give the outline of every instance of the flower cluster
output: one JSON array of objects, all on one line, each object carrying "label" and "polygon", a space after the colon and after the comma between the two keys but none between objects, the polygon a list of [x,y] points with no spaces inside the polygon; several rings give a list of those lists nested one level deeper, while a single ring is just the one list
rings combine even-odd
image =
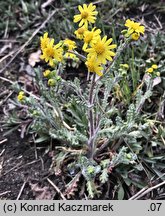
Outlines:
[{"label": "flower cluster", "polygon": [[67,58],[73,59],[77,59],[76,55],[73,53],[71,52],[74,51],[77,47],[75,41],[73,41],[67,38],[67,40],[66,38],[63,42],[63,46],[62,46],[64,51],[66,51],[65,55],[64,53],[64,58],[69,59]]},{"label": "flower cluster", "polygon": [[61,80],[61,77],[57,75],[57,71],[56,70],[52,70],[52,71],[48,69],[43,72],[43,76],[49,80],[47,82],[48,86],[55,86],[57,82]]},{"label": "flower cluster", "polygon": [[41,47],[42,55],[39,57],[49,63],[50,66],[54,66],[55,64],[55,62],[61,62],[63,57],[62,58],[63,52],[63,50],[60,43],[59,43],[55,45],[54,44],[54,39],[50,39],[48,36],[48,33],[46,32],[43,37],[40,38],[41,43]]},{"label": "flower cluster", "polygon": [[21,102],[25,99],[25,93],[22,91],[21,90],[18,94],[17,99],[20,103]]},{"label": "flower cluster", "polygon": [[130,37],[134,40],[138,40],[141,34],[143,35],[145,31],[145,27],[140,24],[139,22],[135,22],[129,19],[127,19],[125,23],[125,25],[128,29],[129,30],[125,30],[124,29],[123,34],[124,32],[126,37]]},{"label": "flower cluster", "polygon": [[101,32],[101,30],[94,27],[90,29],[91,28],[88,28],[89,24],[91,24],[90,26],[95,23],[98,12],[95,10],[96,6],[91,3],[89,5],[83,4],[83,8],[82,6],[78,6],[78,8],[80,12],[80,14],[74,16],[74,22],[80,22],[79,25],[80,28],[75,31],[75,34],[78,39],[83,40],[84,44],[82,49],[87,53],[87,60],[85,63],[88,69],[88,72],[93,72],[100,76],[104,75],[103,74],[104,65],[108,62],[106,61],[112,61],[112,59],[115,55],[116,54],[112,51],[115,47],[116,49],[116,44],[111,44],[113,39],[112,38],[108,39],[107,40],[107,36],[102,37],[100,36]]},{"label": "flower cluster", "polygon": [[[64,63],[66,59],[72,59],[78,61],[78,59],[76,55],[72,53],[77,47],[75,42],[69,39],[68,38],[64,40],[59,42],[59,43],[55,45],[54,43],[54,39],[50,39],[48,36],[48,32],[44,33],[43,37],[40,37],[40,39],[41,45],[40,43],[42,54],[40,57],[41,59],[46,61],[50,66],[54,67],[56,66],[58,62],[60,62]],[[44,75],[45,77],[45,74]]]},{"label": "flower cluster", "polygon": [[155,76],[156,74],[156,76],[160,76],[160,72],[157,71],[158,67],[156,64],[153,64],[151,67],[146,70],[147,73],[152,74]]},{"label": "flower cluster", "polygon": [[[112,43],[113,39],[109,38],[105,35],[101,36],[102,31],[94,26],[96,21],[96,17],[98,13],[96,10],[96,6],[91,3],[89,5],[85,4],[78,6],[79,14],[75,15],[73,20],[75,23],[79,23],[79,28],[75,32],[76,38],[82,40],[83,42],[82,50],[86,53],[86,58],[84,55],[83,58],[88,69],[88,72],[92,72],[97,74],[97,75],[102,77],[105,66],[109,60],[111,62],[116,54],[113,50],[118,46]],[[66,59],[71,59],[76,62],[78,62],[78,57],[82,57],[82,56],[78,54],[75,50],[77,48],[76,43],[68,38],[54,45],[54,39],[49,38],[47,32],[40,38],[41,44],[41,50],[42,52],[41,59],[45,60],[50,66],[55,67],[58,62],[65,63]],[[140,24],[129,19],[127,19],[125,25],[128,29],[123,31],[126,38],[130,38],[134,40],[138,40],[141,34],[144,35],[145,27]],[[43,73],[44,77],[49,77],[51,73],[48,69]],[[49,82],[47,83],[52,85],[53,82]]]}]

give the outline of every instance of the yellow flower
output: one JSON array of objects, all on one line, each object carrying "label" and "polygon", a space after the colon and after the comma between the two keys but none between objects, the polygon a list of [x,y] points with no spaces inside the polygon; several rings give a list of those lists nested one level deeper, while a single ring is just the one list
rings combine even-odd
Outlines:
[{"label": "yellow flower", "polygon": [[51,86],[55,86],[56,82],[54,79],[49,79],[48,81],[48,85]]},{"label": "yellow flower", "polygon": [[100,29],[96,29],[96,27],[95,27],[91,30],[93,31],[88,31],[88,30],[84,32],[84,44],[82,49],[85,50],[86,50],[86,49],[88,46],[89,44],[91,47],[92,43],[96,42],[99,38],[99,36],[101,32],[101,30]]},{"label": "yellow flower", "polygon": [[75,23],[80,22],[79,24],[79,28],[80,27],[84,25],[87,29],[88,27],[88,22],[91,23],[95,23],[96,17],[96,16],[98,13],[99,12],[95,11],[96,6],[91,3],[87,6],[86,4],[83,4],[83,7],[79,5],[78,8],[80,12],[80,14],[74,16],[74,21]]},{"label": "yellow flower", "polygon": [[25,97],[25,93],[22,91],[20,91],[17,97],[17,99],[19,102],[23,101]]},{"label": "yellow flower", "polygon": [[99,63],[101,63],[106,64],[106,60],[112,61],[112,57],[116,56],[114,55],[116,54],[112,51],[110,50],[116,48],[117,45],[115,44],[111,44],[111,43],[113,39],[111,38],[107,40],[107,36],[104,36],[102,40],[100,36],[99,39],[95,42],[97,43],[92,44],[90,49],[89,47],[86,51],[86,52],[90,53],[88,54],[88,58],[92,57],[93,55],[95,59],[96,58]]},{"label": "yellow flower", "polygon": [[152,73],[153,72],[153,68],[151,67],[147,69],[148,74],[149,73]]},{"label": "yellow flower", "polygon": [[[65,39],[63,43],[63,48],[67,50],[68,51],[68,50],[71,51],[72,51],[76,48],[77,48],[75,41],[73,41],[69,39]],[[77,58],[75,54],[69,52],[66,52],[64,56],[65,58],[69,58],[73,59]]]},{"label": "yellow flower", "polygon": [[48,38],[48,32],[44,33],[43,37],[40,37],[41,49],[42,51],[46,48],[48,43],[50,42],[50,38]]},{"label": "yellow flower", "polygon": [[120,67],[124,68],[128,70],[129,69],[129,65],[127,64],[120,64]]},{"label": "yellow flower", "polygon": [[51,71],[49,70],[45,70],[43,73],[43,74],[44,77],[48,77],[50,75]]},{"label": "yellow flower", "polygon": [[83,26],[79,28],[74,32],[75,34],[77,39],[81,39],[82,40],[84,36],[85,31],[88,30]]},{"label": "yellow flower", "polygon": [[153,69],[157,69],[159,67],[155,64],[153,64],[152,67]]},{"label": "yellow flower", "polygon": [[141,35],[139,34],[144,34],[145,28],[144,26],[140,25],[140,23],[132,21],[133,20],[127,19],[125,25],[127,28],[128,26],[128,30],[127,32],[128,36],[129,36],[134,33],[137,33],[137,35],[133,35],[133,39],[136,39],[137,41],[137,37]]},{"label": "yellow flower", "polygon": [[46,48],[43,49],[43,55],[40,56],[40,58],[46,60],[44,61],[49,62],[49,65],[52,66],[54,65],[54,61],[60,61],[58,62],[62,61],[62,56],[63,50],[60,46],[62,45],[59,43],[55,45],[54,44],[54,39],[51,39],[49,43],[47,44]]},{"label": "yellow flower", "polygon": [[65,39],[63,43],[64,44],[62,45],[67,47],[67,50],[72,50],[76,48],[77,48],[75,41],[73,41],[69,39]]},{"label": "yellow flower", "polygon": [[77,56],[75,54],[67,52],[64,56],[67,60],[69,57],[69,59],[73,59],[78,60]]},{"label": "yellow flower", "polygon": [[102,68],[100,64],[94,56],[93,55],[90,59],[89,57],[85,63],[88,69],[88,72],[95,72],[98,76],[102,76],[103,75],[102,70],[103,72],[103,66]]},{"label": "yellow flower", "polygon": [[133,33],[131,36],[132,39],[134,40],[138,40],[140,36],[138,33]]}]

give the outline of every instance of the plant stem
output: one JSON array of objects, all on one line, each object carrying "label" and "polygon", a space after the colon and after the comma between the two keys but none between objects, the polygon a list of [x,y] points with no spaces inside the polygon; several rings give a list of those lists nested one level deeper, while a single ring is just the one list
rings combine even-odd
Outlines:
[{"label": "plant stem", "polygon": [[89,149],[89,157],[92,158],[94,153],[94,135],[93,137],[95,129],[94,124],[94,112],[93,108],[94,110],[93,104],[94,106],[94,94],[93,94],[95,83],[95,75],[96,77],[95,72],[93,75],[91,84],[89,94],[88,104],[89,106],[88,111],[88,115],[89,123],[88,121],[89,135],[88,145]]},{"label": "plant stem", "polygon": [[[95,79],[95,75],[94,73],[92,80],[90,89],[89,94],[89,101],[88,99],[89,106],[88,110],[89,128],[89,138],[88,142],[89,152],[89,158],[92,159],[96,153],[95,152],[95,139],[99,130],[100,124],[100,119],[98,116],[96,117],[97,121],[97,124],[95,124],[94,119],[94,108],[95,100],[94,87],[97,85],[98,81],[103,77],[99,77],[96,81]],[[114,58],[113,57],[113,61],[108,64],[104,71],[104,76],[109,70],[109,68],[113,66],[123,50],[128,44],[130,40],[131,39],[126,39],[118,48],[117,52]],[[108,141],[105,145],[105,146],[109,143],[109,139]]]},{"label": "plant stem", "polygon": [[86,57],[83,55],[82,55],[75,51],[68,50],[67,52],[75,55],[80,59],[83,61],[86,61]]}]

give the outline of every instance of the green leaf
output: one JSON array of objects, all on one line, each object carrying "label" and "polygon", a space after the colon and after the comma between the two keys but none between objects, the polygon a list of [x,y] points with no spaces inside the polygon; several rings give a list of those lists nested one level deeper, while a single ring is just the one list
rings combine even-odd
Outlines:
[{"label": "green leaf", "polygon": [[125,193],[121,183],[120,184],[118,191],[118,200],[123,200],[124,196]]},{"label": "green leaf", "polygon": [[108,177],[108,171],[106,167],[104,170],[103,168],[102,175],[101,173],[99,180],[100,178],[101,183],[103,183],[103,184],[107,182],[108,180],[109,175]]}]

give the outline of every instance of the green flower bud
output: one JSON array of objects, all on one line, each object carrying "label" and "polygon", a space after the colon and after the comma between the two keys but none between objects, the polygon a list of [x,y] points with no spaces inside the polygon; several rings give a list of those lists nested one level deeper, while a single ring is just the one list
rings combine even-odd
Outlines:
[{"label": "green flower bud", "polygon": [[87,170],[88,174],[93,174],[95,172],[95,168],[92,166],[88,166]]},{"label": "green flower bud", "polygon": [[49,79],[48,81],[48,85],[51,86],[55,86],[56,82],[54,79]]}]

